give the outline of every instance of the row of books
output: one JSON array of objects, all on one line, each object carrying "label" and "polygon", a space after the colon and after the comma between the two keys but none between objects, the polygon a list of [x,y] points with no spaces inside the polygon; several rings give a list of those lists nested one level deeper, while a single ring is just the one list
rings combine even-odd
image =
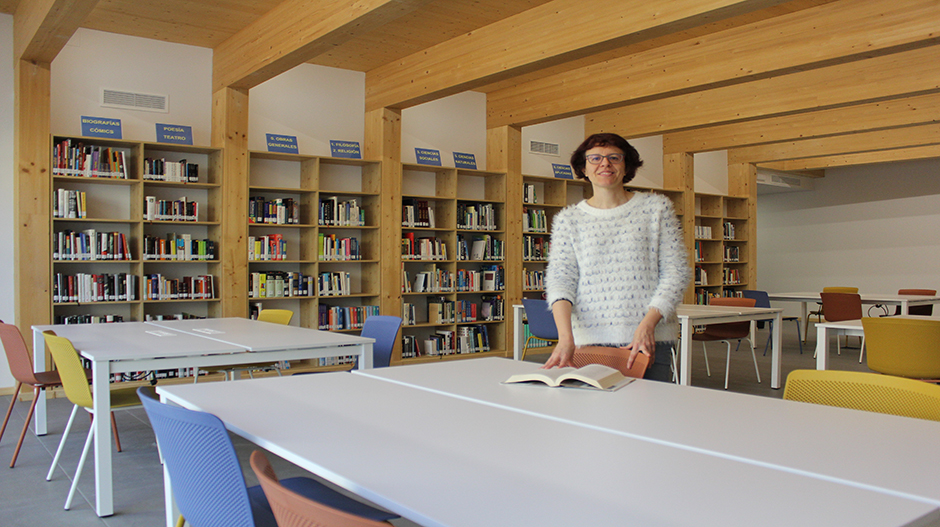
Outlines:
[{"label": "row of books", "polygon": [[724,240],[735,240],[735,224],[731,222],[723,222],[723,236]]},{"label": "row of books", "polygon": [[358,239],[354,237],[343,237],[332,234],[328,234],[321,232],[318,235],[318,259],[321,261],[350,261],[361,260],[360,244]]},{"label": "row of books", "polygon": [[254,224],[277,224],[281,225],[290,224],[300,224],[300,203],[296,200],[292,198],[278,198],[271,200],[267,200],[262,196],[253,196],[249,198],[249,215],[248,222]]},{"label": "row of books", "polygon": [[56,144],[53,149],[52,171],[54,176],[63,176],[128,179],[128,166],[124,151],[103,146],[85,145],[79,141],[74,142],[69,138]]},{"label": "row of books", "polygon": [[436,228],[434,209],[430,207],[429,201],[412,198],[403,198],[402,203],[402,226],[409,228]]},{"label": "row of books", "polygon": [[164,236],[144,235],[144,260],[153,261],[210,261],[216,259],[216,245],[214,241],[207,239],[192,239],[192,234],[170,232]]},{"label": "row of books", "polygon": [[404,335],[402,341],[402,357],[407,359],[423,356],[431,356],[474,353],[486,352],[490,350],[487,328],[483,325],[474,325],[470,326],[462,326],[455,332],[451,330],[437,330],[422,340],[414,335]]},{"label": "row of books", "polygon": [[167,277],[159,273],[144,275],[144,296],[146,300],[203,300],[216,298],[215,276],[209,275],[186,276],[179,278]]},{"label": "row of books", "polygon": [[742,274],[740,269],[724,268],[723,271],[723,285],[738,285],[742,284]]},{"label": "row of books", "polygon": [[485,203],[464,203],[462,202],[457,204],[457,212],[456,221],[457,229],[478,230],[492,231],[497,229],[497,210],[495,204]]},{"label": "row of books", "polygon": [[711,226],[703,225],[695,225],[694,237],[700,239],[712,239],[712,230]]},{"label": "row of books", "polygon": [[694,269],[694,285],[699,285],[704,286],[709,285],[707,272],[704,268],[700,266],[696,266]]},{"label": "row of books", "polygon": [[126,234],[118,232],[99,232],[94,229],[88,229],[80,232],[69,230],[56,232],[53,239],[53,259],[61,261],[129,260],[133,260]]},{"label": "row of books", "polygon": [[428,265],[425,270],[416,273],[413,288],[409,279],[409,273],[402,264],[403,280],[402,284],[403,288],[403,292],[451,292],[455,290],[454,274],[450,271],[445,269],[440,269],[434,264]]},{"label": "row of books", "polygon": [[419,260],[424,261],[447,260],[447,248],[443,239],[432,237],[416,237],[414,232],[407,232],[403,234],[401,241],[401,254],[403,260]]},{"label": "row of books", "polygon": [[544,271],[536,270],[530,270],[526,269],[524,272],[524,279],[523,288],[528,291],[533,290],[544,290],[544,278],[545,274]]},{"label": "row of books", "polygon": [[83,191],[59,188],[55,190],[55,198],[53,201],[53,218],[74,219],[83,219],[87,217],[87,194]]},{"label": "row of books", "polygon": [[539,236],[523,235],[523,261],[539,261],[548,259],[548,251],[550,244],[549,239]]},{"label": "row of books", "polygon": [[421,324],[446,324],[504,320],[505,316],[504,301],[502,295],[482,295],[479,303],[469,300],[452,300],[442,296],[434,296],[426,298],[427,306],[427,318],[419,321],[418,312],[414,303],[408,302],[402,302],[402,313],[403,325],[410,326]]},{"label": "row of books", "polygon": [[352,199],[340,201],[338,197],[321,198],[318,219],[318,224],[322,226],[366,226],[365,209],[360,207],[356,199]]},{"label": "row of books", "polygon": [[530,232],[547,233],[549,228],[547,217],[545,211],[541,209],[535,209],[524,207],[522,218],[524,232]]},{"label": "row of books", "polygon": [[523,342],[528,342],[527,346],[530,348],[537,347],[546,347],[553,346],[555,342],[552,342],[538,338],[532,338],[530,341],[529,337],[534,337],[534,336],[530,329],[528,322],[526,321],[524,324],[523,338]]},{"label": "row of books", "polygon": [[133,274],[123,273],[78,273],[72,274],[56,273],[53,282],[53,303],[84,303],[134,301],[138,299],[137,293],[139,285],[138,276]]},{"label": "row of books", "polygon": [[288,254],[287,247],[287,243],[281,234],[269,234],[271,235],[248,236],[248,261],[267,261],[286,260]]},{"label": "row of books", "polygon": [[168,161],[164,158],[144,158],[144,166],[143,179],[150,181],[159,181],[181,183],[198,183],[199,179],[199,165],[195,163],[188,163],[185,159],[178,161]]},{"label": "row of books", "polygon": [[529,183],[524,183],[523,203],[529,203],[534,204],[538,202],[536,191],[536,185]]},{"label": "row of books", "polygon": [[53,319],[53,324],[87,324],[123,322],[123,316],[116,314],[97,315],[87,314],[81,314],[77,315],[56,315]]},{"label": "row of books", "polygon": [[298,272],[276,271],[267,271],[263,272],[251,272],[249,278],[249,289],[248,294],[249,298],[274,298],[297,297],[310,297],[316,295],[316,282],[315,277]]},{"label": "row of books", "polygon": [[487,291],[499,291],[505,289],[505,285],[504,278],[505,274],[503,266],[499,265],[491,265],[478,270],[468,269],[457,269],[456,290],[460,292]]},{"label": "row of books", "polygon": [[154,196],[146,196],[145,201],[144,220],[149,221],[175,221],[194,222],[199,221],[199,206],[198,202],[189,200],[184,196],[176,200],[166,200],[158,199]]},{"label": "row of books", "polygon": [[694,258],[695,262],[704,262],[706,259],[706,249],[705,242],[697,239],[694,243]]},{"label": "row of books", "polygon": [[356,306],[330,306],[322,303],[318,307],[318,329],[323,330],[350,330],[361,329],[367,317],[374,315],[380,315],[378,305]]},{"label": "row of books", "polygon": [[469,242],[463,234],[457,234],[457,260],[501,260],[505,257],[505,253],[503,241],[486,234],[479,236],[474,236]]},{"label": "row of books", "polygon": [[741,248],[738,246],[729,245],[724,247],[724,262],[739,262],[740,258]]}]

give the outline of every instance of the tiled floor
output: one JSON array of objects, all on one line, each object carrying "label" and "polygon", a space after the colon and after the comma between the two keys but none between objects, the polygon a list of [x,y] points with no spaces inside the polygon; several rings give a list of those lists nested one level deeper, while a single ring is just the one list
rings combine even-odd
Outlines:
[{"label": "tiled floor", "polygon": [[[114,493],[115,515],[99,519],[93,510],[94,496],[93,460],[88,460],[70,511],[63,511],[63,506],[89,425],[87,417],[79,416],[67,442],[67,447],[50,483],[44,480],[72,405],[64,398],[49,401],[49,434],[41,438],[28,433],[15,469],[6,468],[28,407],[26,402],[18,402],[0,446],[0,527],[22,527],[67,525],[71,527],[158,527],[163,525],[163,482],[153,434],[143,410],[139,408],[118,412],[117,417],[123,452],[114,454]],[[730,390],[759,396],[782,397],[783,390],[773,390],[769,388],[770,357],[761,355],[767,333],[764,329],[758,336],[758,359],[763,383],[757,384],[750,355],[743,345],[731,358]],[[723,343],[708,343],[712,377],[706,376],[700,343],[694,343],[693,385],[721,389],[723,385],[725,356]],[[798,351],[795,324],[786,324],[784,343],[783,376],[793,369],[814,367],[812,337],[801,356]],[[858,349],[854,348],[832,357],[832,369],[867,371],[866,367],[858,362]],[[233,436],[249,485],[257,484],[246,459],[255,446]],[[286,477],[304,474],[302,470],[273,456],[269,456],[280,476]],[[0,411],[5,411],[9,403],[9,396],[0,397]],[[532,355],[532,360],[544,360],[545,356]]]}]

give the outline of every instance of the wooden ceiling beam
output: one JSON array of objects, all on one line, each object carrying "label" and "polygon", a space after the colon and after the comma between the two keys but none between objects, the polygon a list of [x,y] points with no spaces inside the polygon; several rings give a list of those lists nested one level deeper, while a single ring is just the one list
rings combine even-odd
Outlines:
[{"label": "wooden ceiling beam", "polygon": [[36,63],[51,63],[96,5],[99,0],[20,0],[14,12],[14,60],[24,60]]},{"label": "wooden ceiling beam", "polygon": [[834,136],[752,146],[730,149],[728,153],[728,164],[741,163],[749,163],[758,164],[775,161],[815,157],[830,156],[940,144],[940,124],[925,125],[857,133]]},{"label": "wooden ceiling beam", "polygon": [[488,93],[488,127],[507,125],[528,125],[636,103],[707,90],[780,75],[883,55],[940,42],[936,29],[940,22],[940,4],[932,0],[914,0],[902,3],[891,0],[869,0],[865,2],[834,2],[716,33],[625,56]]},{"label": "wooden ceiling beam", "polygon": [[828,168],[914,160],[940,158],[940,145],[923,146],[830,156],[799,159],[759,164],[760,167],[791,172],[814,170],[823,170]]},{"label": "wooden ceiling beam", "polygon": [[286,0],[246,27],[214,48],[213,59],[213,92],[224,88],[249,89],[321,54],[338,45],[392,21],[427,4],[431,0],[361,0],[351,3],[345,0],[335,0],[311,2],[306,0]]},{"label": "wooden ceiling beam", "polygon": [[785,3],[785,0],[673,0],[666,2],[639,0],[586,4],[581,0],[555,0],[369,71],[366,76],[366,111],[381,108],[404,108],[514,77],[523,74],[722,20]]},{"label": "wooden ceiling beam", "polygon": [[940,93],[930,94],[858,105],[709,127],[665,134],[663,138],[664,153],[716,151],[745,146],[795,140],[857,132],[940,122]]},{"label": "wooden ceiling beam", "polygon": [[623,107],[587,115],[585,121],[586,133],[605,131],[619,133],[627,137],[643,137],[708,126],[832,108],[940,92],[940,63],[937,59],[938,47],[929,47],[772,78]]}]

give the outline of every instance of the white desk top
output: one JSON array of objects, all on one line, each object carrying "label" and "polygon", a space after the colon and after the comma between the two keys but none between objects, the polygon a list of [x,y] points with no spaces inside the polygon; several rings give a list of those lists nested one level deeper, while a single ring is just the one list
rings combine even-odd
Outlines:
[{"label": "white desk top", "polygon": [[97,361],[130,361],[155,358],[192,356],[194,352],[203,355],[240,353],[246,351],[245,347],[199,337],[176,331],[172,331],[143,322],[123,322],[112,324],[93,324],[33,326],[33,330],[43,331],[52,329],[58,335],[69,339],[80,353],[87,358]]},{"label": "white desk top", "polygon": [[632,524],[648,526],[727,526],[940,525],[940,512],[935,505],[765,467],[612,434],[385,381],[363,375],[332,373],[318,375],[260,379],[238,383],[212,383],[158,387],[159,394],[176,403],[218,415],[232,431],[287,459],[426,527],[476,527],[498,525],[581,525]]},{"label": "white desk top", "polygon": [[750,307],[728,306],[708,305],[680,304],[676,310],[677,317],[682,318],[691,318],[698,322],[699,320],[714,319],[719,319],[727,315],[738,316],[747,316],[768,315],[772,316],[783,311],[783,308],[764,308]]},{"label": "white desk top", "polygon": [[211,318],[201,319],[154,321],[149,324],[244,348],[252,352],[301,349],[319,347],[358,346],[364,343],[373,343],[374,339],[339,333],[322,331],[293,326],[277,324],[242,318]]},{"label": "white desk top", "polygon": [[892,416],[650,381],[639,380],[615,392],[555,389],[536,385],[504,385],[499,383],[511,374],[534,370],[539,365],[497,358],[484,358],[475,360],[380,369],[356,373],[529,414],[543,416],[652,442],[789,470],[915,496],[940,505],[940,447],[940,423]]}]

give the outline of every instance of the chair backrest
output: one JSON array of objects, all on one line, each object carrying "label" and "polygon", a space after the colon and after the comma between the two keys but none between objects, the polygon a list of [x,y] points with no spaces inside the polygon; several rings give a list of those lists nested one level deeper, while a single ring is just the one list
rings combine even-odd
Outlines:
[{"label": "chair backrest", "polygon": [[772,307],[769,299],[769,295],[766,291],[758,290],[743,290],[742,294],[744,298],[750,298],[755,300],[755,304],[754,307],[764,308],[768,308]]},{"label": "chair backrest", "polygon": [[285,325],[289,324],[293,315],[292,311],[284,309],[262,309],[258,314],[257,320],[267,322]]},{"label": "chair backrest", "polygon": [[383,526],[388,527],[390,523],[377,521],[350,514],[307,498],[281,485],[267,457],[260,450],[254,450],[250,457],[250,465],[256,475],[274,514],[278,527],[372,527]]},{"label": "chair backrest", "polygon": [[851,294],[858,293],[858,287],[840,287],[824,287],[822,292],[827,293],[847,293]]},{"label": "chair backrest", "polygon": [[861,318],[866,342],[868,367],[877,372],[904,377],[926,379],[940,379],[940,320],[930,319],[921,320],[892,317],[867,318]]},{"label": "chair backrest", "polygon": [[244,476],[229,435],[222,422],[213,415],[159,402],[151,387],[140,387],[137,392],[153,428],[163,460],[173,486],[173,493],[181,513],[189,524],[201,527],[254,527],[255,523]]},{"label": "chair backrest", "polygon": [[858,293],[837,293],[823,292],[821,295],[823,315],[827,321],[834,322],[848,320],[857,320],[863,317],[861,298]]},{"label": "chair backrest", "polygon": [[[700,337],[704,335],[718,339],[732,339],[749,337],[750,331],[750,321],[735,322],[707,325],[705,331],[698,336]],[[755,307],[756,302],[754,298],[731,297],[714,297],[709,300],[709,305],[720,306],[749,307]]]},{"label": "chair backrest", "polygon": [[548,340],[558,340],[558,333],[552,313],[546,300],[540,299],[532,299],[522,298],[530,333],[538,338]]},{"label": "chair backrest", "polygon": [[[932,316],[933,312],[933,306],[931,303],[930,305],[914,306],[909,307],[908,314],[926,316]],[[932,289],[898,289],[898,295],[919,295],[932,296],[936,295],[937,291]],[[895,316],[901,314],[901,306],[896,306]]]},{"label": "chair backrest", "polygon": [[52,331],[45,331],[43,335],[46,345],[52,356],[60,377],[66,396],[72,403],[85,408],[93,408],[93,400],[87,377],[78,353],[69,339],[55,335]]},{"label": "chair backrest", "polygon": [[617,369],[625,376],[639,378],[643,377],[649,365],[649,357],[642,353],[637,355],[632,368],[628,368],[627,365],[631,352],[621,348],[590,346],[576,349],[572,357],[572,361],[577,368],[590,364],[600,364]]},{"label": "chair backrest", "polygon": [[402,318],[397,316],[381,315],[371,315],[366,318],[360,335],[366,337],[375,339],[373,346],[373,368],[389,367],[392,352],[402,323]]},{"label": "chair backrest", "polygon": [[875,373],[832,370],[793,370],[787,377],[783,399],[910,417],[940,421],[940,387],[920,381]]},{"label": "chair backrest", "polygon": [[30,385],[40,384],[33,371],[33,367],[28,348],[18,328],[14,325],[0,322],[0,339],[6,355],[11,373],[16,381]]}]

